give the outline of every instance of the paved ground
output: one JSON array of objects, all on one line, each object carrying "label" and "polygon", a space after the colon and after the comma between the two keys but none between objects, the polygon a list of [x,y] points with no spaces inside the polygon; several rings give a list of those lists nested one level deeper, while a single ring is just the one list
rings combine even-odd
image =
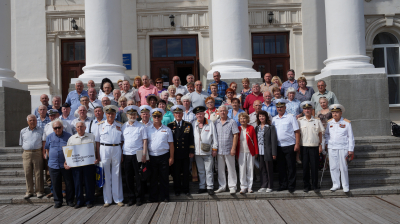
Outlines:
[{"label": "paved ground", "polygon": [[90,209],[84,208],[76,209],[65,206],[55,210],[52,205],[6,205],[0,206],[0,223],[96,223],[174,223],[205,223],[209,224],[220,223],[307,223],[400,223],[400,195],[383,195],[385,196],[342,198],[316,199],[276,200],[234,200],[160,203],[145,204],[139,207],[134,206],[128,207],[120,207],[113,205],[107,208],[98,205]]}]

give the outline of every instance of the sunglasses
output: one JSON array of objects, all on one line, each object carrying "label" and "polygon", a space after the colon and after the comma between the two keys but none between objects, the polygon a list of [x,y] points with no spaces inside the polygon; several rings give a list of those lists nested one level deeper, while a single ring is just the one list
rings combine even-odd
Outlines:
[{"label": "sunglasses", "polygon": [[155,115],[151,117],[155,118],[161,118],[161,116],[159,115]]},{"label": "sunglasses", "polygon": [[53,127],[54,130],[57,130],[63,128],[60,126],[56,127]]}]

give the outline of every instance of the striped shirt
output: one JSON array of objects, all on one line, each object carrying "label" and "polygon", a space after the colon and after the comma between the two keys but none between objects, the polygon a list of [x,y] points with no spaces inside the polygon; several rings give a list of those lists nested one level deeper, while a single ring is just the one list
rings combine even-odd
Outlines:
[{"label": "striped shirt", "polygon": [[233,135],[239,133],[239,130],[237,124],[234,119],[228,118],[227,119],[224,124],[222,124],[221,119],[216,120],[215,123],[216,130],[218,134],[218,154],[221,155],[229,155],[231,151],[233,143]]},{"label": "striped shirt", "polygon": [[44,129],[44,128],[46,124],[51,122],[50,118],[48,117],[47,117],[42,121],[40,117],[37,117],[37,126],[43,129]]},{"label": "striped shirt", "polygon": [[188,122],[191,123],[196,119],[195,115],[192,111],[193,109],[191,106],[188,111],[187,113],[186,110],[183,112],[183,120]]}]

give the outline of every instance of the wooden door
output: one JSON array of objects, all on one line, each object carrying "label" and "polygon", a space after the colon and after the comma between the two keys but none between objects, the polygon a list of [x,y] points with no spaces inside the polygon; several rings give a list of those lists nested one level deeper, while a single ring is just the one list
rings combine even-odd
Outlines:
[{"label": "wooden door", "polygon": [[253,68],[254,69],[258,72],[260,72],[260,77],[263,78],[265,74],[266,73],[271,71],[270,66],[270,59],[266,58],[267,59],[254,59],[254,63]]},{"label": "wooden door", "polygon": [[271,65],[270,72],[272,75],[273,76],[279,76],[282,81],[283,82],[287,80],[287,76],[286,73],[289,69],[289,59],[285,58],[272,58],[271,61]]},{"label": "wooden door", "polygon": [[151,62],[151,76],[153,80],[157,79],[158,78],[162,78],[164,83],[163,82],[163,86],[168,86],[172,84],[172,79],[175,73],[174,65],[174,61],[154,61],[156,62]]},{"label": "wooden door", "polygon": [[71,79],[73,78],[77,78],[83,73],[82,69],[84,65],[85,64],[71,64],[67,65],[63,65],[62,68],[62,102],[65,102],[66,98],[68,94],[69,84],[71,83]]}]

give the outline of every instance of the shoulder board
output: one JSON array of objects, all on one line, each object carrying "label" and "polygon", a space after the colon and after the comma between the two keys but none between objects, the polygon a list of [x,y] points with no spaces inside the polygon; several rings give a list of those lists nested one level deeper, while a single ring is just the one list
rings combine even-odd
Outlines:
[{"label": "shoulder board", "polygon": [[327,121],[329,122],[333,120],[334,119],[332,118]]},{"label": "shoulder board", "polygon": [[186,121],[185,120],[185,124],[190,125],[191,125],[191,123]]},{"label": "shoulder board", "polygon": [[314,117],[314,119],[319,120],[321,119],[318,117]]},{"label": "shoulder board", "polygon": [[344,122],[345,121],[349,123],[352,121],[349,120],[344,118]]},{"label": "shoulder board", "polygon": [[174,121],[171,122],[167,124],[169,125],[170,124],[174,124],[176,122]]},{"label": "shoulder board", "polygon": [[298,120],[301,120],[305,118],[305,116],[301,116],[303,117],[298,118]]},{"label": "shoulder board", "polygon": [[102,121],[98,123],[96,124],[99,125],[105,123],[105,121]]},{"label": "shoulder board", "polygon": [[119,121],[115,121],[118,123],[122,125],[123,125],[123,123]]}]

